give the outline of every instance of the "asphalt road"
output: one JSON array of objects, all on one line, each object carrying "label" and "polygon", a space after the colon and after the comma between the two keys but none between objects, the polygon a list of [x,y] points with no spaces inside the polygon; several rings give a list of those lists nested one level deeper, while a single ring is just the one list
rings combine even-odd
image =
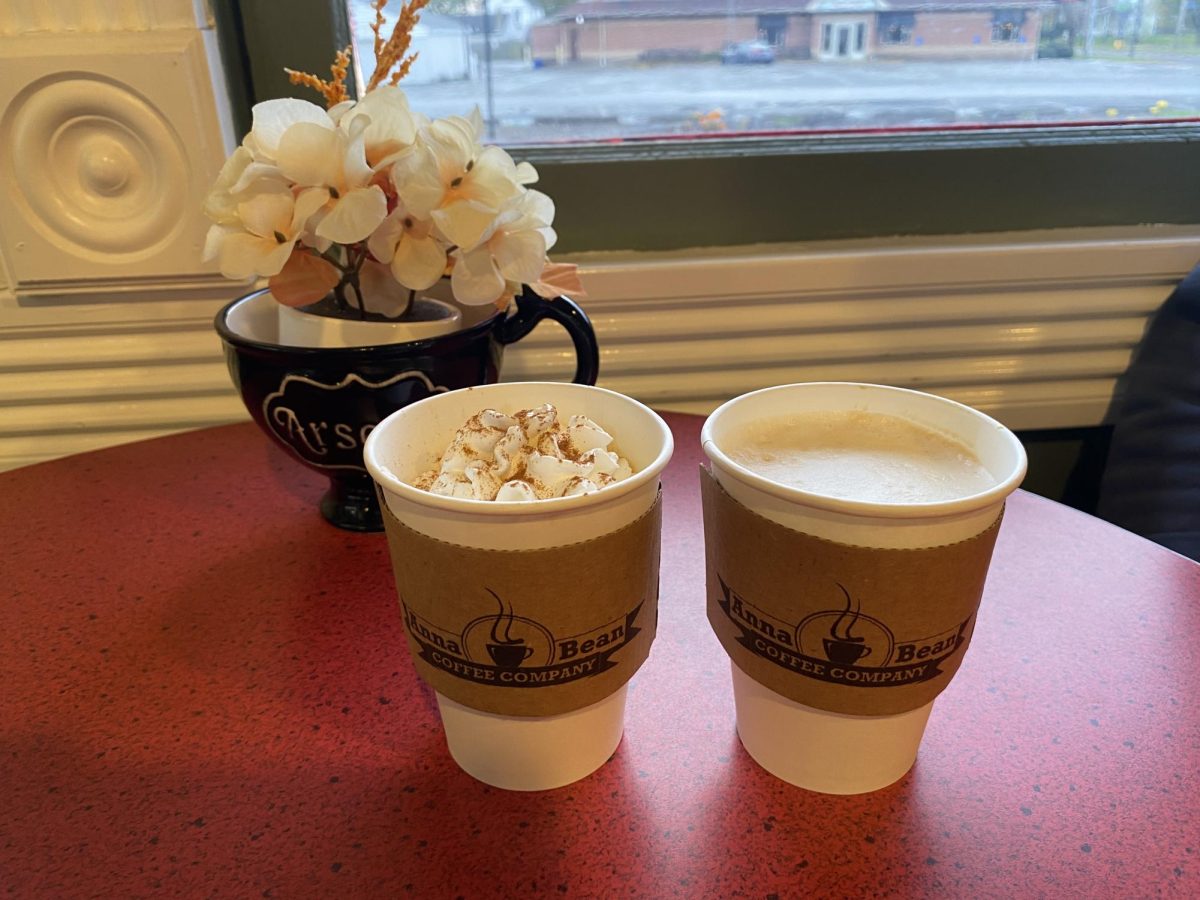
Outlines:
[{"label": "asphalt road", "polygon": [[[494,139],[513,144],[565,138],[599,139],[657,134],[815,128],[865,128],[889,126],[1068,122],[1200,115],[1200,56],[1167,61],[1052,59],[1023,62],[890,62],[832,63],[781,61],[765,66],[722,66],[716,62],[651,66],[619,65],[534,69],[526,64],[504,61],[493,64]],[[427,85],[405,84],[413,108],[432,116],[463,114],[476,104],[487,112],[485,81],[478,79]]]}]

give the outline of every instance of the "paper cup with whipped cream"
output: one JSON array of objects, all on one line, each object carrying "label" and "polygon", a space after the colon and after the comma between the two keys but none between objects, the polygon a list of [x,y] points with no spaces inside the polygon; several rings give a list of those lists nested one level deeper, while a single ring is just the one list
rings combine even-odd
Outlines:
[{"label": "paper cup with whipped cream", "polygon": [[407,639],[418,674],[435,690],[450,753],[463,770],[485,783],[511,790],[543,790],[567,785],[595,771],[612,756],[622,737],[628,682],[646,658],[656,629],[660,532],[659,478],[674,449],[669,427],[650,409],[627,396],[591,386],[557,383],[503,383],[438,394],[397,411],[374,428],[365,445],[365,462],[382,494],[389,548]]},{"label": "paper cup with whipped cream", "polygon": [[709,621],[731,660],[738,735],[749,754],[769,772],[794,785],[825,793],[852,794],[880,789],[900,779],[913,765],[936,696],[947,687],[967,651],[1006,497],[1021,483],[1027,460],[1019,440],[1000,423],[969,407],[930,394],[879,385],[810,382],[769,388],[734,398],[711,414],[700,436],[711,467],[701,473],[704,502]]}]

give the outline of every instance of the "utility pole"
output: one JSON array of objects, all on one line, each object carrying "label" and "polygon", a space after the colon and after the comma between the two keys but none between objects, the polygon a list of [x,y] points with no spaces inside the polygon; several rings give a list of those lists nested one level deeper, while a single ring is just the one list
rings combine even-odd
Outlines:
[{"label": "utility pole", "polygon": [[1134,56],[1142,24],[1144,0],[1134,0],[1137,4],[1133,27],[1133,32],[1130,38],[1129,55],[1131,58]]},{"label": "utility pole", "polygon": [[491,36],[491,20],[488,0],[482,0],[483,16],[485,73],[486,95],[486,118],[487,138],[489,142],[495,140],[495,128]]},{"label": "utility pole", "polygon": [[1087,19],[1085,31],[1084,52],[1085,57],[1093,57],[1094,49],[1095,23],[1097,8],[1097,0],[1088,0],[1087,7]]}]

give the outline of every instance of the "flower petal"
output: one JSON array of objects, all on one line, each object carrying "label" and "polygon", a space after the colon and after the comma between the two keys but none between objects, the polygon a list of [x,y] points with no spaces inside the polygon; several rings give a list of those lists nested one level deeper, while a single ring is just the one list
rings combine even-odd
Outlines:
[{"label": "flower petal", "polygon": [[221,246],[226,238],[231,234],[238,233],[236,229],[220,224],[214,224],[208,229],[202,254],[202,262],[208,262],[216,258],[219,254]]},{"label": "flower petal", "polygon": [[460,117],[449,117],[442,119],[434,120],[423,135],[423,139],[432,150],[437,158],[442,173],[452,178],[457,177],[465,171],[467,163],[473,160],[478,153],[478,146],[473,136],[471,124]]},{"label": "flower petal", "polygon": [[482,305],[494,302],[504,292],[505,282],[495,267],[490,253],[484,247],[471,252],[456,252],[454,265],[451,275],[451,284],[454,297],[460,302],[469,305]]},{"label": "flower petal", "polygon": [[544,268],[546,250],[544,237],[536,230],[528,230],[503,234],[489,243],[495,258],[496,264],[500,272],[506,279],[522,283],[527,283],[538,280]]},{"label": "flower petal", "polygon": [[565,294],[575,299],[582,299],[586,297],[586,293],[581,282],[576,265],[563,263],[553,264],[548,261],[539,279],[529,286],[542,297],[552,298]]},{"label": "flower petal", "polygon": [[432,218],[439,231],[451,243],[465,250],[471,250],[487,237],[497,218],[497,210],[476,201],[459,201],[433,211]]},{"label": "flower petal", "polygon": [[381,86],[368,93],[347,115],[343,123],[348,123],[358,116],[365,114],[371,119],[364,133],[367,161],[373,166],[378,166],[384,158],[410,146],[416,138],[417,128],[404,91],[396,86]]},{"label": "flower petal", "polygon": [[320,209],[329,201],[330,193],[324,188],[312,188],[302,191],[296,198],[288,235],[294,237],[304,230],[306,224],[315,212]]},{"label": "flower petal", "polygon": [[[307,247],[314,248],[319,253],[324,253],[332,246],[332,242],[327,239],[317,237],[313,232],[301,232],[298,242]],[[320,212],[316,215],[319,216]]]},{"label": "flower petal", "polygon": [[364,263],[359,275],[362,292],[368,311],[395,318],[402,314],[408,306],[410,290],[397,282],[388,266],[368,260]]},{"label": "flower petal", "polygon": [[396,160],[391,171],[391,180],[403,205],[418,219],[427,219],[434,208],[440,205],[445,195],[447,186],[441,179],[437,157],[429,146],[419,145],[410,153]]},{"label": "flower petal", "polygon": [[391,263],[391,270],[397,281],[410,289],[419,290],[427,289],[437,282],[445,272],[446,262],[446,253],[438,242],[432,238],[417,238],[407,234],[399,243]]},{"label": "flower petal", "polygon": [[310,252],[297,249],[291,253],[282,269],[269,280],[270,291],[277,301],[286,306],[301,306],[318,301],[327,295],[340,282],[341,274],[334,266]]},{"label": "flower petal", "polygon": [[478,105],[475,105],[466,120],[470,127],[472,136],[476,143],[482,140],[484,134],[485,126],[482,114]]},{"label": "flower petal", "polygon": [[347,244],[365,239],[387,217],[387,199],[381,188],[376,185],[354,189],[337,200],[315,229],[316,235],[338,243]]},{"label": "flower petal", "polygon": [[555,206],[553,200],[545,194],[536,190],[527,190],[521,198],[521,207],[524,215],[535,221],[537,227],[550,225],[553,221],[555,214]]},{"label": "flower petal", "polygon": [[402,207],[396,207],[372,233],[368,239],[368,248],[372,256],[381,263],[389,263],[395,254],[396,247],[404,231],[403,220],[405,213]]},{"label": "flower petal", "polygon": [[263,238],[244,232],[228,235],[221,244],[219,264],[222,274],[229,278],[238,280],[257,275],[262,276],[273,275],[283,267],[293,246],[289,243],[279,243],[272,238]]},{"label": "flower petal", "polygon": [[299,185],[308,186],[337,185],[342,181],[342,165],[346,150],[344,137],[336,132],[305,121],[292,126],[281,136],[278,146],[278,163],[280,171],[288,178]]},{"label": "flower petal", "polygon": [[239,146],[225,162],[204,202],[204,214],[213,222],[231,224],[236,221],[236,205],[231,196],[234,186],[246,168],[253,163],[253,157],[249,150]]},{"label": "flower petal", "polygon": [[460,190],[463,195],[497,208],[521,193],[522,189],[516,178],[516,168],[508,154],[498,147],[488,147],[483,150]]},{"label": "flower petal", "polygon": [[266,193],[256,195],[238,205],[238,215],[247,230],[262,238],[273,239],[276,232],[289,237],[294,204],[290,193]]},{"label": "flower petal", "polygon": [[373,178],[374,172],[368,163],[366,156],[364,135],[360,134],[351,139],[345,150],[342,162],[343,176],[344,187],[351,188],[363,187]]},{"label": "flower petal", "polygon": [[527,162],[522,162],[516,165],[516,180],[523,185],[532,184],[538,181],[539,176],[534,166]]},{"label": "flower petal", "polygon": [[332,121],[336,124],[340,124],[343,117],[356,106],[356,101],[348,99],[340,102],[327,110],[327,114]]},{"label": "flower petal", "polygon": [[255,104],[252,111],[252,129],[246,140],[247,147],[261,160],[274,160],[280,139],[291,126],[303,122],[330,129],[334,128],[334,124],[325,110],[309,102],[293,98],[279,98]]},{"label": "flower petal", "polygon": [[267,189],[274,190],[285,190],[289,188],[288,182],[276,165],[267,163],[253,162],[242,171],[239,178],[231,188],[231,193],[240,194]]}]

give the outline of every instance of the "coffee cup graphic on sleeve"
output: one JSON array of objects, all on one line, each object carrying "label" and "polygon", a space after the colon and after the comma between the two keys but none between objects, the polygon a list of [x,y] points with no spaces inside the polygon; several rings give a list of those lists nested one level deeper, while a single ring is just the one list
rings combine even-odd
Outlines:
[{"label": "coffee cup graphic on sleeve", "polygon": [[[846,609],[831,625],[829,631],[830,637],[822,639],[827,658],[831,662],[849,666],[853,665],[863,658],[870,656],[872,648],[865,643],[866,637],[852,634],[853,627],[860,615],[860,610],[856,608],[851,613],[851,599],[848,591],[839,583],[838,587],[846,596]],[[839,635],[839,628],[844,629]]]},{"label": "coffee cup graphic on sleeve", "polygon": [[504,601],[493,591],[487,590],[496,600],[499,605],[499,613],[493,618],[490,630],[490,640],[486,645],[487,653],[495,665],[508,669],[516,669],[534,654],[535,648],[526,644],[524,637],[513,637],[512,632],[515,616],[511,608],[506,608]]}]

